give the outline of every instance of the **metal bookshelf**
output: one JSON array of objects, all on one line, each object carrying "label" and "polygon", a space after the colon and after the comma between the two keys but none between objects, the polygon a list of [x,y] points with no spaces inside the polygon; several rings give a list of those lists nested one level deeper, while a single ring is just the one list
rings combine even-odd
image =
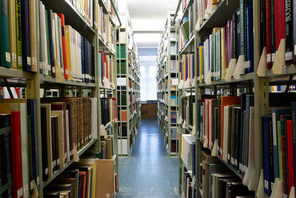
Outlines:
[{"label": "metal bookshelf", "polygon": [[[266,54],[260,51],[260,23],[258,22],[260,18],[260,2],[256,0],[253,0],[253,19],[254,23],[253,27],[254,33],[254,73],[242,75],[237,79],[232,78],[228,80],[211,81],[210,83],[204,83],[200,84],[195,75],[193,87],[189,88],[180,87],[179,94],[179,104],[180,104],[182,96],[187,95],[190,89],[195,96],[195,104],[201,99],[202,94],[207,93],[217,94],[217,91],[226,95],[233,93],[237,93],[237,89],[245,88],[254,92],[255,128],[254,134],[255,166],[255,172],[252,178],[252,182],[249,186],[249,189],[254,190],[256,194],[264,195],[263,188],[261,188],[264,184],[260,184],[259,178],[262,177],[263,162],[262,151],[262,129],[261,116],[268,115],[269,105],[269,93],[272,85],[287,85],[296,84],[292,77],[296,74],[295,65],[284,66],[280,65],[278,73],[271,70],[267,70],[264,68],[264,72],[261,72],[260,67],[264,67],[264,58],[266,61]],[[212,31],[213,27],[222,27],[226,25],[227,21],[239,7],[239,1],[231,0],[220,0],[215,11],[200,25],[195,24],[194,33],[190,40],[190,41],[183,49],[179,50],[179,62],[182,63],[182,54],[190,52],[194,52],[196,58],[198,43],[203,42]],[[195,183],[196,193],[196,197],[202,197],[202,187],[199,181],[201,171],[200,167],[201,159],[201,152],[205,149],[196,135],[198,129],[194,128],[192,135],[196,137],[196,177]],[[181,10],[181,0],[180,0],[175,13],[175,20],[177,21],[187,15],[187,10]],[[182,160],[180,158],[179,169],[180,167],[179,188],[180,192],[183,192],[183,181],[184,177]],[[217,157],[222,163],[229,167],[229,170],[242,179],[245,176],[231,167],[219,157]],[[184,127],[183,121],[179,119],[178,121],[180,132],[179,137],[180,137]],[[197,2],[197,0],[192,0],[194,1],[187,6],[194,6]],[[194,21],[196,21],[196,14],[194,10]],[[197,61],[195,57],[195,70],[197,65]],[[194,45],[194,47],[190,47],[188,46]],[[194,40],[192,44],[191,39]],[[275,63],[273,67],[277,66]],[[180,107],[180,113],[182,111]]]},{"label": "metal bookshelf", "polygon": [[124,18],[126,25],[116,31],[118,36],[116,48],[117,58],[117,101],[119,118],[119,122],[118,126],[119,130],[118,139],[118,151],[119,155],[124,156],[129,156],[131,153],[133,143],[134,144],[141,118],[140,89],[140,65],[137,46],[134,41],[134,37],[130,20],[128,16],[124,16],[120,15]]},{"label": "metal bookshelf", "polygon": [[[52,89],[58,89],[60,93],[59,96],[64,97],[67,91],[77,90],[77,96],[82,97],[96,97],[98,100],[98,121],[97,119],[98,127],[98,139],[92,139],[78,151],[78,156],[82,156],[89,148],[94,146],[98,152],[100,149],[100,126],[101,122],[100,101],[100,96],[101,90],[105,90],[109,89],[115,96],[116,92],[116,85],[111,89],[101,86],[99,77],[98,58],[98,53],[95,54],[95,83],[88,83],[63,80],[62,81],[55,78],[37,73],[31,73],[3,67],[0,67],[0,78],[4,81],[0,83],[10,90],[10,87],[16,87],[20,86],[26,88],[26,99],[37,99],[37,120],[38,136],[39,170],[40,187],[38,191],[39,197],[43,198],[43,189],[49,184],[74,162],[73,160],[67,163],[63,169],[59,169],[54,175],[53,177],[43,182],[42,173],[42,152],[41,129],[40,99],[43,97],[40,94],[40,88],[44,88],[45,90]],[[88,24],[85,19],[69,0],[62,1],[58,0],[41,0],[47,8],[51,9],[55,12],[64,14],[66,23],[70,25],[91,42],[96,52],[100,50],[107,51],[105,53],[115,57],[114,58],[113,64],[116,69],[116,54],[114,51],[115,47],[115,43],[108,43],[101,38],[98,31]],[[104,7],[104,12],[109,16],[113,25],[114,37],[116,31],[121,25],[121,21],[114,5],[113,0],[109,0],[113,8],[114,18],[111,15],[111,11],[107,10],[103,0],[96,1],[97,3]],[[115,161],[115,171],[118,175],[117,148],[117,122],[113,122],[109,127],[114,135],[114,146],[115,154],[113,158]],[[0,189],[0,194],[13,183],[9,182]],[[39,6],[39,0],[36,0],[36,11],[38,14]],[[36,18],[37,30],[39,30],[39,20],[38,17]],[[39,49],[39,37],[37,37],[36,48]],[[39,71],[40,64],[37,58],[38,67],[37,71]],[[39,50],[37,50],[37,57],[39,57]],[[7,131],[1,130],[0,133],[3,133]]]},{"label": "metal bookshelf", "polygon": [[[177,63],[178,59],[177,48],[178,44],[175,23],[173,19],[175,14],[169,12],[165,25],[165,29],[162,34],[158,49],[157,66],[158,66],[157,79],[157,85],[158,107],[158,121],[159,125],[162,130],[164,137],[169,156],[178,155],[177,123],[177,113],[179,109],[178,92],[177,85],[178,87],[178,70]],[[172,111],[174,115],[172,117]]]}]

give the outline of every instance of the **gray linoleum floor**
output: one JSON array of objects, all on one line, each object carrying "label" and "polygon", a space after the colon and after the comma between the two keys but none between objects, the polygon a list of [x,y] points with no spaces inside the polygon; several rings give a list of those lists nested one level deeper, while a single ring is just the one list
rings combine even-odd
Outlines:
[{"label": "gray linoleum floor", "polygon": [[149,119],[141,120],[141,123],[137,138],[130,157],[119,158],[119,192],[116,198],[180,198],[181,196],[178,192],[178,157],[169,157],[165,148],[165,144],[160,130],[158,126],[157,120]]}]

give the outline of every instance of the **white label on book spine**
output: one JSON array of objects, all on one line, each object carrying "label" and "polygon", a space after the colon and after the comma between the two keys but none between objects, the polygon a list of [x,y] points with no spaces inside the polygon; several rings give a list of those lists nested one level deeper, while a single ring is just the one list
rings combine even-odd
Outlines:
[{"label": "white label on book spine", "polygon": [[230,154],[227,154],[227,159],[230,160]]},{"label": "white label on book spine", "polygon": [[246,61],[244,64],[244,68],[248,69],[249,67],[250,69],[251,63],[250,65],[250,61]]},{"label": "white label on book spine", "polygon": [[296,55],[296,45],[294,45],[294,55]]},{"label": "white label on book spine", "polygon": [[33,57],[32,59],[33,65],[37,65],[37,61],[36,57]]},{"label": "white label on book spine", "polygon": [[60,165],[60,159],[57,159],[57,165]]},{"label": "white label on book spine", "polygon": [[6,62],[11,62],[10,53],[8,52],[5,53],[5,58]]},{"label": "white label on book spine", "polygon": [[30,190],[34,189],[34,180],[30,182]]},{"label": "white label on book spine", "polygon": [[22,56],[18,56],[18,64],[22,64]]},{"label": "white label on book spine", "polygon": [[231,157],[231,164],[234,164],[234,159],[235,158]]},{"label": "white label on book spine", "polygon": [[23,188],[21,188],[17,190],[17,198],[19,198],[23,196]]},{"label": "white label on book spine", "polygon": [[56,166],[56,161],[54,161],[52,162],[53,166]]},{"label": "white label on book spine", "polygon": [[17,54],[16,53],[12,53],[12,61],[15,62],[17,61]]},{"label": "white label on book spine", "polygon": [[56,73],[56,70],[54,65],[52,68],[52,72],[55,73]]},{"label": "white label on book spine", "polygon": [[45,173],[47,176],[48,172],[48,168],[45,169]]},{"label": "white label on book spine", "polygon": [[237,165],[237,159],[234,160],[235,165]]},{"label": "white label on book spine", "polygon": [[25,185],[24,188],[24,194],[28,194],[29,190],[29,186],[27,185]]},{"label": "white label on book spine", "polygon": [[293,56],[292,52],[290,51],[291,52],[286,52],[285,57],[286,61],[291,60],[292,60]]},{"label": "white label on book spine", "polygon": [[264,180],[264,188],[269,189],[269,182],[266,180]]},{"label": "white label on book spine", "polygon": [[172,84],[173,86],[177,86],[178,84],[178,79],[172,79]]},{"label": "white label on book spine", "polygon": [[30,65],[31,65],[31,57],[27,57],[27,64]]},{"label": "white label on book spine", "polygon": [[274,62],[275,60],[275,55],[277,54],[273,53],[272,52],[271,58],[271,62]]},{"label": "white label on book spine", "polygon": [[242,172],[243,170],[243,166],[240,162],[239,164],[239,168]]},{"label": "white label on book spine", "polygon": [[266,59],[267,63],[272,62],[271,54],[267,54]]},{"label": "white label on book spine", "polygon": [[222,154],[222,148],[219,149],[220,154]]},{"label": "white label on book spine", "polygon": [[37,186],[38,186],[40,182],[39,183],[39,179],[40,181],[39,176],[36,178],[37,182]]}]

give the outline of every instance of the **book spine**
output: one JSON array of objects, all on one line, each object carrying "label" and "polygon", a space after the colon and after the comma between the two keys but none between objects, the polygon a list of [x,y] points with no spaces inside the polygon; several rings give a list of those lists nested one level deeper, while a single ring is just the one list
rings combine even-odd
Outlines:
[{"label": "book spine", "polygon": [[289,0],[285,0],[285,32],[286,44],[286,48],[285,59],[287,64],[291,64],[293,59],[293,17],[294,19],[293,10],[293,1]]},{"label": "book spine", "polygon": [[271,0],[265,0],[265,12],[266,10],[265,17],[265,23],[266,29],[265,27],[266,37],[266,44],[265,42],[266,48],[266,52],[267,56],[266,61],[267,63],[266,67],[267,69],[271,69],[272,67],[272,58],[271,40]]},{"label": "book spine", "polygon": [[30,36],[30,32],[29,13],[29,0],[23,0],[22,3],[21,9],[22,23],[22,55],[23,61],[22,59],[23,66],[23,70],[26,71],[31,71],[31,55]]},{"label": "book spine", "polygon": [[54,36],[53,27],[53,15],[52,10],[48,10],[48,23],[49,39],[49,44],[50,48],[49,49],[50,55],[49,60],[50,58],[51,67],[51,71],[52,77],[55,77],[56,76],[55,61],[55,52],[54,43],[54,39],[53,34]]},{"label": "book spine", "polygon": [[274,8],[277,6],[275,6],[276,2],[279,2],[276,0],[270,0],[270,28],[271,35],[270,33],[271,39],[271,62],[273,63],[275,59],[275,54],[277,49],[276,44],[276,34],[275,29],[277,25],[278,17],[276,20],[276,14],[279,14],[275,12],[279,10]]},{"label": "book spine", "polygon": [[22,49],[22,10],[21,6],[22,6],[21,0],[16,0],[16,30],[17,48],[17,69],[19,70],[23,70],[23,66]]},{"label": "book spine", "polygon": [[269,117],[262,117],[262,124],[263,128],[262,132],[263,132],[262,136],[263,142],[263,159],[264,177],[264,193],[268,196],[272,195],[271,194],[271,190],[270,171],[270,160],[269,155],[270,157],[269,142],[269,138],[270,140],[269,133]]},{"label": "book spine", "polygon": [[292,6],[293,24],[293,35],[292,33],[293,37],[293,63],[296,63],[296,27],[295,29],[296,25],[296,20],[293,19],[296,17],[296,1],[293,1]]},{"label": "book spine", "polygon": [[8,3],[9,9],[9,31],[10,37],[9,35],[10,43],[10,52],[11,68],[16,69],[17,69],[17,63],[16,46],[16,10],[16,0],[9,0],[9,5]]},{"label": "book spine", "polygon": [[1,27],[0,36],[0,65],[4,67],[10,68],[11,66],[10,49],[10,45],[9,22],[9,11],[8,0],[1,0],[0,19],[0,29]]},{"label": "book spine", "polygon": [[288,158],[288,169],[289,181],[288,192],[290,192],[292,187],[294,186],[294,165],[293,148],[293,139],[292,124],[292,120],[287,120],[287,141],[288,155],[287,160]]},{"label": "book spine", "polygon": [[286,153],[287,147],[287,141],[286,134],[285,129],[286,131],[285,122],[284,117],[283,119],[281,115],[280,123],[281,127],[281,141],[282,159],[282,163],[283,181],[283,195],[286,196],[288,195],[288,189],[287,191],[288,185],[288,176],[287,178],[288,171],[287,167],[288,167],[286,159],[287,155],[287,151]]}]

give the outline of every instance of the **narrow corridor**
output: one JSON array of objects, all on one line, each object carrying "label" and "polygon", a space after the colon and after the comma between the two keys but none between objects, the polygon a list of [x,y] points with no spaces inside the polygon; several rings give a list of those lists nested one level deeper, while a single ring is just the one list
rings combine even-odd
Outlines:
[{"label": "narrow corridor", "polygon": [[151,119],[141,120],[141,124],[136,142],[134,146],[130,157],[119,158],[119,183],[120,191],[116,198],[178,198],[181,196],[178,192],[178,157],[169,158],[166,150],[163,136],[158,126],[157,120]]}]

